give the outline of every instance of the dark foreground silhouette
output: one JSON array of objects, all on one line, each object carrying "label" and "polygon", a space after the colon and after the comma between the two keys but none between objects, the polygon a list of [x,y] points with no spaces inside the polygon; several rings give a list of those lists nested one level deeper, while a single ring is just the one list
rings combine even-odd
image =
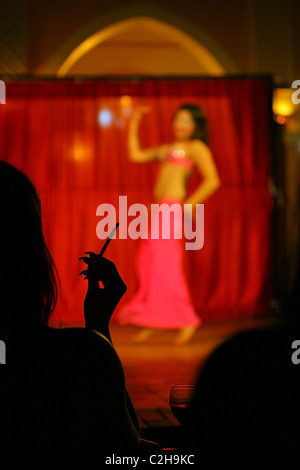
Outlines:
[{"label": "dark foreground silhouette", "polygon": [[[113,263],[98,255],[90,253],[83,257],[86,267],[84,271],[88,282],[88,287],[84,305],[86,328],[55,329],[48,326],[49,319],[56,305],[57,291],[55,268],[43,236],[40,202],[34,187],[25,175],[9,164],[0,161],[0,338],[6,345],[6,364],[0,366],[0,449],[71,449],[78,450],[97,449],[119,451],[123,449],[134,451],[139,450],[138,420],[127,392],[122,365],[111,341],[109,330],[109,321],[116,306],[126,291],[126,286]],[[99,287],[100,280],[105,288]]]}]

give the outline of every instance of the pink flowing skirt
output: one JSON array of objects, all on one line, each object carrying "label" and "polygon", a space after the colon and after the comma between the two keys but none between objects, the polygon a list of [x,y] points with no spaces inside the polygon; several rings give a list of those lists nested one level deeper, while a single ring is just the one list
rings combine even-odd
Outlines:
[{"label": "pink flowing skirt", "polygon": [[[155,328],[178,329],[188,326],[196,326],[201,324],[202,320],[197,314],[192,303],[182,267],[182,258],[184,247],[183,240],[174,237],[175,231],[182,222],[182,216],[174,217],[174,226],[171,221],[171,235],[169,239],[162,239],[161,234],[161,217],[157,215],[150,225],[159,224],[160,236],[157,240],[150,237],[151,228],[149,227],[148,239],[141,239],[136,261],[137,265],[138,289],[132,300],[119,311],[117,319],[120,324],[130,324],[145,327]],[[179,201],[167,200],[159,203],[167,202],[168,206]]]}]

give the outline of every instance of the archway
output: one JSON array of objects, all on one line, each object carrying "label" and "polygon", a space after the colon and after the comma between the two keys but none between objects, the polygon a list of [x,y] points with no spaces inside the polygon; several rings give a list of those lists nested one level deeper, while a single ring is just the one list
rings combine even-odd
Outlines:
[{"label": "archway", "polygon": [[67,76],[90,75],[94,76],[125,75],[142,75],[146,76],[161,75],[221,75],[226,72],[225,68],[205,46],[182,30],[168,23],[149,17],[140,16],[132,18],[125,19],[107,26],[86,38],[69,54],[57,71],[57,76],[61,78]]}]

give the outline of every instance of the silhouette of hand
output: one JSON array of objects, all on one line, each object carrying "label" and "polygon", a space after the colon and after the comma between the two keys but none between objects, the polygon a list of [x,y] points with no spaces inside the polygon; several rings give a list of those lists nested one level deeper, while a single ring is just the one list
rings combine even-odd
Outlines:
[{"label": "silhouette of hand", "polygon": [[84,274],[88,282],[88,288],[84,302],[84,315],[87,328],[95,329],[110,339],[109,330],[109,322],[114,311],[117,305],[126,291],[127,287],[118,272],[114,263],[100,255],[90,252],[85,252],[86,256],[79,258],[87,264],[87,269],[81,272],[80,275]]}]

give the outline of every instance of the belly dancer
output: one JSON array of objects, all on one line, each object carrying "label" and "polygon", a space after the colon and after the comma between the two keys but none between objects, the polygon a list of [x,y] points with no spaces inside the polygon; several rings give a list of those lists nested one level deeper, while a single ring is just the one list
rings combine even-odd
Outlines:
[{"label": "belly dancer", "polygon": [[[170,214],[169,207],[173,204],[190,204],[191,211],[190,216],[195,217],[196,204],[201,204],[216,191],[220,184],[218,173],[210,150],[207,143],[207,129],[206,120],[202,109],[193,104],[185,104],[178,109],[172,120],[172,126],[174,141],[155,148],[141,149],[138,133],[139,125],[144,113],[149,112],[149,107],[139,107],[134,111],[129,124],[128,147],[130,160],[137,163],[145,163],[157,160],[161,161],[153,195],[154,203],[166,208]],[[157,239],[151,238],[150,231],[147,239],[142,239],[137,257],[137,274],[139,285],[138,290],[130,302],[123,307],[118,316],[118,321],[122,324],[132,324],[143,328],[134,339],[138,341],[146,341],[156,329],[174,329],[179,331],[175,340],[175,344],[183,344],[189,341],[202,322],[192,303],[182,267],[183,244],[182,240],[175,237],[174,233],[182,221],[181,216],[175,214],[171,234],[168,240],[161,237]],[[202,178],[201,183],[191,195],[187,195],[187,183],[193,171],[198,171]],[[152,231],[154,222],[160,228],[160,218],[159,211],[153,221],[151,216]]]}]

